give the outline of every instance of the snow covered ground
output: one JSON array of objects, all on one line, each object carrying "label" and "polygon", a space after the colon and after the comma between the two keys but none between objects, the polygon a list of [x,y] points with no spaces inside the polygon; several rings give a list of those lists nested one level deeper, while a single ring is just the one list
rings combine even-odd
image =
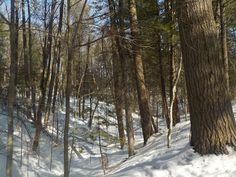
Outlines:
[{"label": "snow covered ground", "polygon": [[111,172],[106,176],[113,177],[133,177],[131,176],[140,177],[206,177],[236,177],[236,171],[235,167],[236,163],[236,152],[229,148],[230,154],[228,155],[217,155],[201,156],[193,151],[188,142],[189,140],[189,121],[183,122],[176,126],[174,129],[173,143],[171,148],[166,148],[166,132],[161,135],[155,135],[150,139],[148,145],[138,150],[136,155],[125,162]]},{"label": "snow covered ground", "polygon": [[[142,145],[142,135],[139,123],[139,118],[137,114],[133,114],[135,122],[136,155],[128,159],[127,150],[120,150],[117,138],[114,137],[118,135],[113,112],[114,107],[101,101],[95,114],[95,117],[102,117],[112,124],[108,128],[104,125],[99,127],[106,133],[101,134],[102,140],[102,151],[107,154],[109,162],[105,177],[112,177],[202,177],[236,177],[236,152],[229,148],[230,155],[217,155],[201,156],[193,151],[189,144],[189,136],[190,122],[184,120],[174,128],[171,148],[167,148],[165,124],[163,120],[159,121],[160,129],[160,133],[156,134],[149,139],[148,143],[144,148]],[[63,142],[56,144],[51,142],[51,136],[55,137],[56,133],[54,129],[50,126],[47,130],[48,133],[42,133],[39,154],[36,154],[31,151],[31,139],[29,135],[34,136],[34,125],[24,119],[24,124],[15,117],[14,150],[14,162],[13,171],[14,177],[55,177],[63,176]],[[72,115],[70,126],[71,128],[71,142],[74,141],[73,149],[70,146],[71,162],[71,168],[70,177],[95,177],[104,176],[101,166],[98,139],[97,123],[100,119],[94,119],[94,126],[91,131],[87,127],[87,120],[78,119],[77,116]],[[5,148],[7,131],[7,118],[3,111],[0,115],[0,177],[5,177],[6,152]],[[62,136],[64,121],[64,113],[61,109],[57,116],[59,121],[60,130],[59,135],[59,140],[63,140]],[[28,127],[27,130],[23,127]]]}]

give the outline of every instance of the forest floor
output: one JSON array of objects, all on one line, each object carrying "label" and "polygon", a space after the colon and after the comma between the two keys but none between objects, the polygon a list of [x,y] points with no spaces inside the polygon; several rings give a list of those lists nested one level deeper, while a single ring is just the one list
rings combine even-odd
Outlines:
[{"label": "forest floor", "polygon": [[[87,127],[87,120],[80,119],[75,114],[71,114],[70,129],[70,143],[74,142],[70,147],[71,164],[70,165],[70,177],[95,177],[104,176],[100,161],[99,136],[101,137],[102,152],[106,154],[108,158],[108,165],[105,176],[112,177],[206,177],[232,177],[236,176],[236,152],[229,148],[229,155],[215,155],[201,156],[193,151],[189,144],[189,134],[190,124],[189,120],[182,119],[180,123],[173,128],[172,144],[171,148],[167,148],[166,128],[165,121],[161,120],[159,122],[160,133],[153,135],[144,148],[142,144],[142,136],[138,114],[133,113],[135,125],[136,155],[127,159],[127,147],[123,150],[119,149],[119,145],[117,137],[118,133],[117,131],[113,105],[107,104],[100,101],[98,107],[95,112],[93,126],[91,130]],[[58,133],[58,141],[56,144],[56,129],[50,126],[42,133],[41,138],[39,152],[34,154],[31,150],[32,139],[35,129],[33,124],[25,118],[19,114],[14,120],[15,129],[14,134],[14,156],[13,177],[55,177],[63,176],[63,130],[65,113],[61,108],[55,116],[58,120],[58,126],[60,131]],[[7,119],[6,112],[1,111],[0,116],[0,177],[5,177],[6,150],[5,150],[7,135]],[[103,131],[98,131],[98,122],[100,122],[99,127]],[[234,106],[234,112],[236,112],[236,106]],[[87,108],[90,103],[86,102]]]}]

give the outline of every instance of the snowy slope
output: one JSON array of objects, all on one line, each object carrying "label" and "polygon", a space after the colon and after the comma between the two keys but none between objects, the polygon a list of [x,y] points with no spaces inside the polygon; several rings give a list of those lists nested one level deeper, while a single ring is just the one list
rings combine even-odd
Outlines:
[{"label": "snowy slope", "polygon": [[[190,122],[183,119],[181,123],[176,126],[173,131],[173,139],[171,148],[167,148],[166,136],[165,121],[161,120],[159,122],[161,133],[156,134],[149,139],[148,143],[144,148],[142,145],[142,134],[140,128],[139,118],[137,114],[133,113],[135,123],[136,155],[127,159],[127,149],[120,151],[118,141],[112,137],[119,135],[118,134],[113,114],[114,106],[101,102],[95,114],[98,117],[102,117],[112,124],[108,127],[101,125],[102,130],[108,133],[108,138],[103,138],[102,141],[103,146],[102,151],[108,155],[109,165],[106,171],[106,176],[111,177],[198,177],[232,177],[236,176],[236,152],[229,148],[230,155],[217,155],[201,156],[194,152],[189,145],[189,136]],[[18,119],[15,119],[14,148],[14,164],[13,171],[14,177],[55,177],[63,176],[63,143],[56,144],[52,142],[48,134],[55,136],[55,131],[51,126],[47,130],[48,133],[42,133],[40,145],[40,151],[38,155],[31,151],[31,139],[29,134],[34,135],[34,125],[24,119],[25,126],[28,127],[27,131]],[[78,117],[71,114],[70,133],[72,142],[73,136],[75,142],[72,151],[70,147],[71,159],[71,168],[70,177],[95,177],[104,176],[101,166],[100,155],[96,130],[96,124],[99,120],[94,120],[94,126],[91,131],[87,127],[87,120],[78,119]],[[5,151],[7,123],[7,116],[0,114],[0,177],[5,177],[5,171],[6,153]],[[57,115],[60,125],[60,140],[62,137],[65,113],[61,109]],[[22,145],[21,142],[21,125],[22,127]],[[23,149],[21,153],[21,144]],[[53,152],[51,160],[51,152]]]},{"label": "snowy slope", "polygon": [[136,155],[128,160],[118,167],[110,172],[107,176],[112,177],[116,177],[120,176],[125,177],[133,177],[131,176],[140,177],[206,177],[236,177],[236,152],[229,148],[230,154],[228,155],[217,155],[201,156],[193,151],[188,142],[189,140],[189,126],[190,128],[189,121],[181,123],[174,128],[173,140],[173,144],[171,148],[166,148],[166,133],[165,133],[159,137],[159,135],[154,135],[149,141],[146,147],[144,147],[138,150]]}]

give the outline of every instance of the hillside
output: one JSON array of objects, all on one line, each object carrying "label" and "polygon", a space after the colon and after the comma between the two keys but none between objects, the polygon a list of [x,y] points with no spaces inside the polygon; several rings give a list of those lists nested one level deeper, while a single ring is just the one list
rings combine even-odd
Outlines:
[{"label": "hillside", "polygon": [[[106,154],[108,158],[108,168],[105,170],[108,177],[134,177],[189,177],[194,176],[225,177],[236,176],[236,171],[234,168],[236,164],[236,152],[229,148],[230,155],[209,155],[203,157],[193,151],[189,144],[189,136],[190,122],[183,119],[174,129],[173,134],[173,139],[171,148],[166,148],[166,130],[164,120],[159,120],[160,129],[160,133],[153,135],[149,140],[147,145],[143,148],[142,141],[142,136],[137,114],[133,113],[133,116],[136,120],[135,128],[136,150],[135,156],[128,158],[126,150],[120,150],[117,139],[117,131],[115,121],[112,113],[114,106],[101,102],[94,116],[105,119],[101,122],[109,122],[109,127],[104,124],[100,123],[101,130],[98,134],[98,124],[99,120],[93,120],[95,121],[91,130],[87,129],[87,120],[80,119],[72,116],[70,124],[71,128],[70,137],[71,144],[73,141],[73,146],[70,146],[71,160],[71,169],[70,176],[75,177],[82,176],[87,177],[104,176],[101,166],[99,144],[99,134],[101,138],[102,152]],[[30,137],[34,132],[34,125],[23,117],[14,119],[15,124],[14,143],[14,177],[50,177],[63,176],[63,139],[62,135],[64,122],[64,113],[62,109],[58,115],[60,131],[59,140],[56,145],[55,140],[56,133],[52,127],[43,131],[40,144],[40,151],[36,154],[31,152],[31,141]],[[0,130],[1,134],[0,147],[0,164],[1,162],[0,176],[5,176],[5,166],[6,160],[5,151],[7,118],[2,111],[0,118]],[[110,112],[108,116],[107,112]],[[23,131],[21,132],[21,126]]]}]

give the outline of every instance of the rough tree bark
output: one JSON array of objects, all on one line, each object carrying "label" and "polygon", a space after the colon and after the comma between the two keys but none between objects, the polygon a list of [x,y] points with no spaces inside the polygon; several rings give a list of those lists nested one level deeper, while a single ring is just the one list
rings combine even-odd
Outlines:
[{"label": "rough tree bark", "polygon": [[148,96],[148,92],[146,87],[144,73],[142,57],[141,53],[141,49],[139,45],[139,33],[137,16],[136,5],[136,1],[134,0],[129,0],[129,8],[131,27],[131,34],[133,42],[132,46],[133,52],[134,61],[135,69],[136,80],[138,96],[138,101],[141,119],[141,123],[143,134],[144,141],[144,145],[146,145],[148,139],[153,133],[151,117],[149,102]]},{"label": "rough tree bark", "polygon": [[191,125],[191,143],[194,147],[195,151],[201,154],[206,154],[213,153],[217,154],[222,153],[227,153],[226,145],[235,146],[236,144],[236,135],[235,124],[229,92],[227,90],[227,84],[224,67],[224,61],[221,56],[220,49],[219,40],[217,36],[218,31],[216,25],[213,15],[212,4],[212,0],[177,0],[177,6],[179,7],[178,14],[178,19],[180,31],[180,35],[186,81],[189,104]]},{"label": "rough tree bark", "polygon": [[227,86],[228,92],[229,90],[229,66],[228,61],[229,63],[228,55],[227,38],[227,34],[225,18],[225,0],[219,0],[220,18],[219,16],[220,20],[220,33],[221,47],[221,51],[222,57],[224,61],[225,77],[226,75]]}]

